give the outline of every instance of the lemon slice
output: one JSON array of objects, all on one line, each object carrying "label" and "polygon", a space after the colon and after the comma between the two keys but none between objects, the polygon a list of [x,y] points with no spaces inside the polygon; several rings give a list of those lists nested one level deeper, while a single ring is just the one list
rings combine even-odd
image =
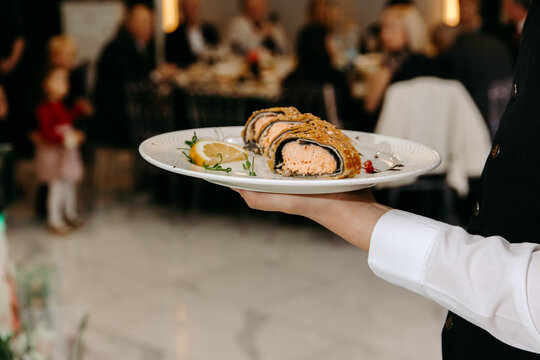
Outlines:
[{"label": "lemon slice", "polygon": [[225,163],[237,161],[241,161],[246,159],[247,153],[242,147],[234,144],[213,140],[202,140],[195,143],[191,148],[190,155],[193,163],[199,166],[212,166],[219,163]]}]

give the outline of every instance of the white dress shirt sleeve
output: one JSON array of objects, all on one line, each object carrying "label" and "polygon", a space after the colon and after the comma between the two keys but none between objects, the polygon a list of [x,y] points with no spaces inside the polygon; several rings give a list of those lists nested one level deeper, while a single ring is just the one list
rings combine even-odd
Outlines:
[{"label": "white dress shirt sleeve", "polygon": [[449,225],[416,215],[393,209],[381,217],[372,234],[368,261],[371,269],[379,277],[431,299],[472,323],[484,329],[500,340],[512,346],[529,351],[540,353],[540,245],[529,243],[512,244],[500,237],[484,237],[471,235],[461,228]]}]

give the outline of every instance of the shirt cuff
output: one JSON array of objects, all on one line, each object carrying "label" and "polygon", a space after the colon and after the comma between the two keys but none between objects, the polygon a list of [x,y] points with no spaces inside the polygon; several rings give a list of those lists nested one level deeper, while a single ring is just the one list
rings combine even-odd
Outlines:
[{"label": "shirt cuff", "polygon": [[378,277],[423,296],[427,295],[423,289],[423,283],[425,268],[430,251],[437,235],[449,228],[449,225],[417,215],[398,210],[391,210],[382,216],[376,224],[371,238],[368,262],[371,269]]}]

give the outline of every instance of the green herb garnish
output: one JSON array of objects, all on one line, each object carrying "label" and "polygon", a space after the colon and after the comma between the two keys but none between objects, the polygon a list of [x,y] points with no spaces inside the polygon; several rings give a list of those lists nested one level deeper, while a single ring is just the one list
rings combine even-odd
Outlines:
[{"label": "green herb garnish", "polygon": [[182,150],[187,150],[188,149],[184,149],[179,148],[179,150],[181,149],[181,151],[182,149],[181,153],[186,156],[187,160],[191,163],[194,164],[194,163],[190,155],[188,154],[190,153],[186,153]]},{"label": "green herb garnish", "polygon": [[246,160],[243,164],[243,169],[249,172],[249,176],[257,176],[254,170],[254,167],[255,157],[252,157],[252,161],[250,163],[248,155],[246,153],[245,158],[246,156]]},{"label": "green herb garnish", "polygon": [[221,166],[222,160],[222,154],[220,153],[218,153],[219,158],[220,156],[220,161],[212,166],[210,165],[205,164],[203,165],[205,169],[215,171],[222,171],[228,173],[229,173],[233,170],[230,167],[224,168]]},{"label": "green herb garnish", "polygon": [[190,148],[194,146],[192,145],[196,145],[194,144],[199,141],[199,140],[197,136],[195,131],[194,134],[191,140],[192,141],[187,140],[186,139],[185,144],[189,146]]}]

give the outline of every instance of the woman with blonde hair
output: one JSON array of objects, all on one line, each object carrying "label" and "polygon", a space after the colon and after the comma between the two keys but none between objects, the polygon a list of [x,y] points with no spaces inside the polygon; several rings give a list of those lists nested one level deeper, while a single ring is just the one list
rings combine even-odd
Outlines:
[{"label": "woman with blonde hair", "polygon": [[433,76],[438,73],[435,63],[428,56],[430,48],[428,29],[418,9],[413,5],[400,4],[386,8],[382,14],[380,39],[384,55],[384,60],[380,70],[368,78],[368,89],[365,99],[365,110],[369,113],[375,113],[380,107],[386,90],[390,84],[400,81],[409,80],[421,76]]}]

